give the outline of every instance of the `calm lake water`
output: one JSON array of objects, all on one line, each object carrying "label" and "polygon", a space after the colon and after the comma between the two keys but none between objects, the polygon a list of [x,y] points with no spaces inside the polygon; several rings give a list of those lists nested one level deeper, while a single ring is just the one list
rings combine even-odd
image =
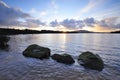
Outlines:
[{"label": "calm lake water", "polygon": [[[11,38],[8,44],[9,44],[10,48],[8,51],[0,51],[0,80],[120,80],[120,34],[32,34],[28,35],[16,35],[10,36]],[[76,61],[73,65],[67,65],[60,63],[57,62],[51,59],[52,58],[48,59],[41,60],[33,58],[27,58],[22,55],[22,52],[26,49],[28,45],[32,45],[30,44],[37,44],[41,46],[47,47],[51,49],[51,54],[55,54],[55,53],[59,54],[66,53],[72,55],[72,56]],[[80,52],[84,52],[85,51],[90,51],[96,54],[99,54],[103,60],[105,65],[105,68],[100,72],[95,70],[87,69],[77,63],[77,59],[78,55],[82,53]]]}]

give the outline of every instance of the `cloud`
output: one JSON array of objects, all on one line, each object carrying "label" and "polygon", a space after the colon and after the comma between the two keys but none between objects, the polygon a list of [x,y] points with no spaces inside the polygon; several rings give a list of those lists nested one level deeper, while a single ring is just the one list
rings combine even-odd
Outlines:
[{"label": "cloud", "polygon": [[0,1],[0,25],[17,25],[22,22],[19,21],[19,19],[26,19],[30,17],[32,17],[28,14],[23,12],[21,9],[17,8],[13,8],[9,6],[5,3],[2,1]]},{"label": "cloud", "polygon": [[107,18],[99,21],[99,20],[94,19],[96,18],[87,18],[82,20],[78,19],[80,20],[70,19],[66,19],[60,22],[57,21],[57,20],[50,22],[50,26],[55,27],[63,26],[64,27],[68,29],[74,29],[72,30],[81,29],[86,29],[87,28],[89,30],[94,30],[98,31],[97,29],[101,30],[99,31],[104,30],[102,31],[108,31],[113,30],[120,29],[120,21],[119,23],[120,17],[110,17],[112,18]]},{"label": "cloud", "polygon": [[71,20],[67,19],[63,20],[60,24],[68,28],[76,28],[74,29],[79,28],[81,28],[85,26],[93,27],[96,22],[94,18],[88,18],[81,20],[69,19]]},{"label": "cloud", "polygon": [[[111,8],[107,8],[106,10],[106,8],[101,11],[97,11],[92,14],[91,16],[93,16],[99,19],[107,18],[110,17],[114,17],[119,16],[120,12],[120,5],[119,7],[120,3],[118,3],[110,6],[113,6]],[[101,14],[102,14],[102,15],[101,16]]]},{"label": "cloud", "polygon": [[57,21],[57,20],[50,22],[50,25],[54,27],[60,26],[60,25],[70,29],[77,29],[81,28],[85,26],[94,27],[92,26],[96,23],[95,22],[94,18],[87,18],[83,20],[67,19],[62,20],[64,21],[58,22]]},{"label": "cloud", "polygon": [[48,15],[53,15],[58,14],[59,10],[58,11],[59,7],[56,1],[57,0],[51,0],[49,4],[47,9],[42,11],[41,10],[41,14],[45,15],[43,14]]},{"label": "cloud", "polygon": [[[48,26],[50,25],[52,27],[61,27],[58,29],[74,29],[72,30],[87,28],[85,27],[89,28],[88,27],[92,29],[106,30],[107,31],[109,30],[120,29],[120,17],[111,17],[100,20],[96,20],[96,19],[92,17],[90,18],[86,18],[81,20],[81,19],[76,20],[74,19],[65,19],[59,22],[57,20],[53,21],[50,22],[49,25],[48,25],[44,22],[43,22],[37,18],[37,19],[32,17],[31,15],[22,11],[21,9],[17,8],[13,8],[9,6],[5,3],[2,1],[0,1],[0,26],[2,25],[6,26],[10,25],[17,26],[15,25],[19,26],[34,27],[41,27]],[[49,14],[51,15],[55,14],[53,12],[58,10],[57,3],[56,5],[56,0],[52,0],[52,1],[49,6],[50,8],[49,10],[41,11],[41,16],[44,16],[45,19],[45,16]],[[88,5],[89,8],[85,8],[86,10],[82,12],[86,12],[90,10],[102,1],[103,0],[98,0],[98,2],[96,2],[92,5],[91,5],[94,1],[95,0],[90,0],[89,4]],[[38,13],[36,9],[33,8],[31,11],[31,14],[34,14]],[[50,6],[51,4],[51,8]],[[53,5],[53,9],[52,7]]]},{"label": "cloud", "polygon": [[27,19],[26,22],[27,25],[25,26],[32,27],[34,28],[35,27],[45,26],[46,24],[46,23],[41,21],[38,19]]},{"label": "cloud", "polygon": [[97,20],[96,19],[94,24],[93,22],[92,25],[93,27],[86,26],[82,28],[85,29],[87,30],[87,29],[92,31],[101,32],[108,32],[118,30],[120,30],[120,24],[119,20],[120,22],[120,17],[109,17],[111,18],[106,18],[99,21]]},{"label": "cloud", "polygon": [[[2,1],[0,1],[0,25],[3,26],[9,26],[10,27],[17,26],[21,27],[19,26],[24,27],[38,27],[46,25],[45,22],[43,22],[38,19],[36,19],[29,14],[24,12],[20,9],[18,8],[13,8],[9,6],[5,3]],[[34,7],[31,11],[31,13],[36,13],[36,9],[35,11]]]},{"label": "cloud", "polygon": [[41,7],[45,7],[43,9],[35,8],[30,8],[32,9],[28,12],[36,18],[39,18],[43,20],[44,22],[47,18],[47,21],[50,22],[50,21],[55,19],[57,15],[58,18],[59,10],[59,5],[57,4],[57,0],[49,0],[46,5],[45,5]]},{"label": "cloud", "polygon": [[41,12],[40,13],[41,18],[42,17],[47,15],[49,13],[47,11],[43,11]]},{"label": "cloud", "polygon": [[96,0],[98,1],[94,0],[89,0],[89,2],[81,11],[81,13],[85,13],[89,11],[95,7],[100,5],[104,0]]},{"label": "cloud", "polygon": [[63,20],[61,23],[60,21],[60,25],[61,25],[68,28],[73,29],[74,29],[78,28],[83,27],[84,24],[83,23],[81,20],[77,20],[79,21],[72,19],[67,19]]},{"label": "cloud", "polygon": [[75,22],[76,21],[72,19],[68,20],[70,19],[67,19],[63,20],[60,24],[64,26],[64,27],[73,28],[76,26]]},{"label": "cloud", "polygon": [[94,18],[87,18],[82,22],[84,22],[86,26],[88,26],[93,27],[96,22]]},{"label": "cloud", "polygon": [[115,28],[119,28],[120,30],[120,21],[119,23],[120,17],[112,17],[110,18],[106,18],[102,20],[97,22],[97,24],[103,27]]},{"label": "cloud", "polygon": [[60,25],[57,20],[50,22],[50,26],[55,27],[56,27]]}]

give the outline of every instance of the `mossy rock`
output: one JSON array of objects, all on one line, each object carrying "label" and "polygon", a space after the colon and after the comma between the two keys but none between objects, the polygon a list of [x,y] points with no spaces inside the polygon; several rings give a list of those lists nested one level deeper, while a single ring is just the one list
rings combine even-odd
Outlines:
[{"label": "mossy rock", "polygon": [[73,58],[72,59],[71,55],[67,54],[53,54],[52,57],[52,59],[56,60],[58,62],[66,64],[73,64],[75,62]]},{"label": "mossy rock", "polygon": [[78,60],[80,62],[82,61],[83,63],[79,63],[82,65],[86,68],[94,69],[99,71],[103,71],[102,70],[104,67],[104,63],[100,56],[96,54],[91,53],[93,52],[86,51],[88,52],[83,52],[83,53],[79,55]]},{"label": "mossy rock", "polygon": [[29,46],[23,51],[23,55],[27,57],[39,58],[40,59],[49,58],[50,56],[50,49],[48,48],[39,46],[39,45],[34,44]]}]

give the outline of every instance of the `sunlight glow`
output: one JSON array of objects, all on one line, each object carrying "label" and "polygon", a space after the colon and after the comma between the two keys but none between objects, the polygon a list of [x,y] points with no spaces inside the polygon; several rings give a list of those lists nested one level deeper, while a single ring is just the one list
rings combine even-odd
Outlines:
[{"label": "sunlight glow", "polygon": [[71,30],[61,25],[56,27],[55,26],[55,30],[57,30],[65,32],[69,31]]},{"label": "sunlight glow", "polygon": [[112,28],[105,27],[95,24],[94,27],[84,27],[81,29],[86,30],[96,32],[107,32],[116,31],[117,29],[116,30]]}]

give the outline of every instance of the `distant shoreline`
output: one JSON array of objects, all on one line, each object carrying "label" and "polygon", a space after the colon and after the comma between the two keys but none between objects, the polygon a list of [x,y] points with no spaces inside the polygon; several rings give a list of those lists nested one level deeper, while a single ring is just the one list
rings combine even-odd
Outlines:
[{"label": "distant shoreline", "polygon": [[93,32],[85,30],[71,31],[65,31],[67,32],[60,31],[46,30],[40,30],[42,31],[35,30],[31,30],[27,29],[23,30],[15,29],[1,28],[0,29],[0,35],[12,35],[25,34],[61,34],[68,33],[66,34],[71,33],[98,33],[107,34],[105,33],[109,34],[108,33],[112,34],[110,33],[114,34],[112,33],[116,34],[120,33],[120,31],[110,32]]}]

